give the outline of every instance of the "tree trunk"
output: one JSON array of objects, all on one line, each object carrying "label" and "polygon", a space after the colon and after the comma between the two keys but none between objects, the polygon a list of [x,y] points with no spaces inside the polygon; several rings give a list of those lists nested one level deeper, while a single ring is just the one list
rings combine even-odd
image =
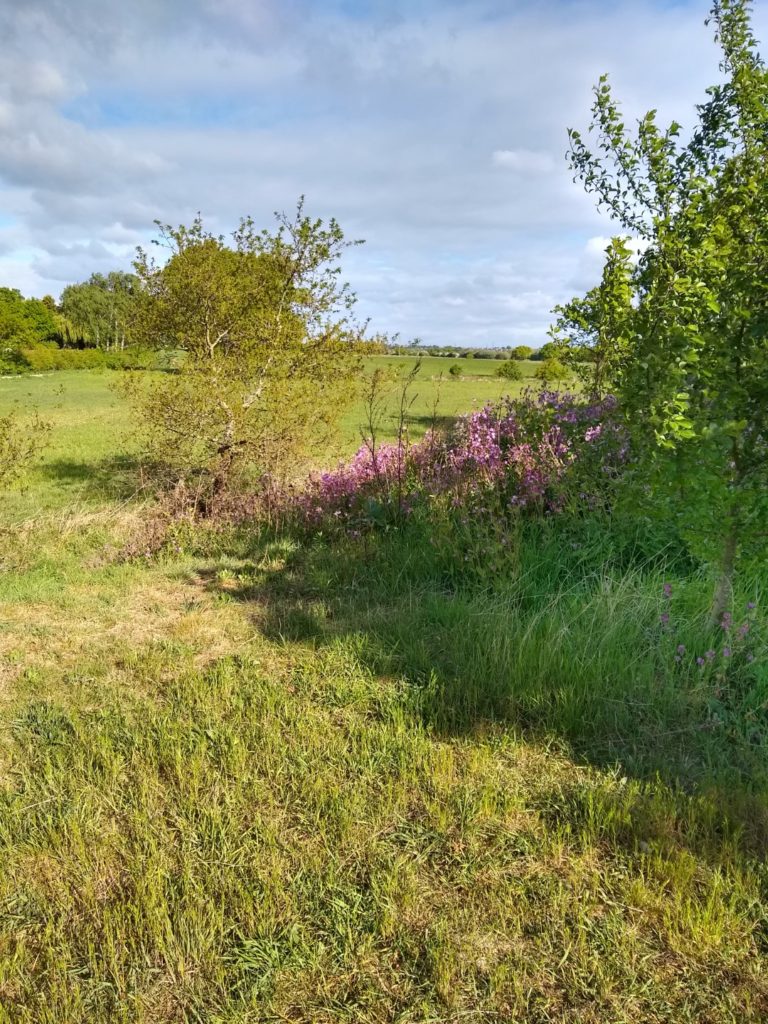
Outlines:
[{"label": "tree trunk", "polygon": [[738,532],[735,517],[731,517],[729,529],[724,542],[719,579],[715,587],[710,615],[710,626],[714,628],[718,626],[731,601],[733,589],[733,581],[738,544]]}]

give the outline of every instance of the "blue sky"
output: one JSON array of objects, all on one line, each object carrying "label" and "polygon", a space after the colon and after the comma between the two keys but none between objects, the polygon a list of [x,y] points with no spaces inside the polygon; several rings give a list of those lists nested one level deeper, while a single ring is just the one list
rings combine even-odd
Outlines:
[{"label": "blue sky", "polygon": [[[607,70],[630,119],[655,106],[663,118],[692,123],[694,104],[717,75],[718,52],[704,23],[708,0],[673,3],[656,0],[408,0],[135,0],[130,4],[89,0],[6,0],[0,11],[0,281],[32,294],[59,293],[65,284],[114,267],[129,267],[134,247],[150,238],[153,219],[184,223],[199,209],[212,227],[226,232],[243,213],[268,226],[274,209],[290,209],[304,193],[310,213],[337,217],[349,235],[367,242],[351,252],[344,271],[359,295],[359,311],[375,328],[436,343],[542,343],[553,305],[590,286],[599,276],[602,250],[612,228],[571,180],[565,160],[566,128],[586,126],[594,81]],[[758,0],[755,24],[758,37],[768,37],[768,2]]]}]

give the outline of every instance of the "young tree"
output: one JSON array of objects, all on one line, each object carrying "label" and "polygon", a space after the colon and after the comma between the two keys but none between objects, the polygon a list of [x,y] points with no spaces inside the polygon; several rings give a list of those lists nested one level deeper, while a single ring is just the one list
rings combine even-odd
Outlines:
[{"label": "young tree", "polygon": [[540,381],[544,385],[555,385],[559,386],[569,378],[570,374],[568,366],[558,358],[549,358],[542,361],[535,371],[535,378]]},{"label": "young tree", "polygon": [[190,227],[160,226],[160,243],[169,249],[170,258],[161,266],[140,248],[134,265],[143,287],[133,330],[145,344],[183,349],[186,355],[178,375],[169,375],[149,390],[139,384],[133,389],[146,422],[151,451],[178,476],[197,475],[215,495],[226,487],[235,471],[248,466],[270,473],[288,471],[313,443],[321,443],[335,423],[357,367],[360,331],[351,318],[355,297],[339,279],[341,256],[348,244],[335,220],[326,225],[305,215],[302,200],[293,219],[280,215],[276,232],[257,231],[249,217],[241,222],[230,243],[206,230],[199,216]]},{"label": "young tree", "polygon": [[502,363],[495,371],[496,376],[512,381],[519,381],[523,379],[523,372],[517,361],[511,359]]},{"label": "young tree", "polygon": [[564,319],[600,353],[601,385],[617,393],[635,438],[635,448],[657,504],[664,502],[693,540],[709,551],[717,543],[721,568],[712,603],[712,622],[718,621],[730,599],[736,556],[747,545],[764,547],[768,517],[768,75],[751,30],[750,5],[746,0],[717,0],[710,12],[722,52],[723,81],[709,89],[692,135],[684,142],[677,122],[661,130],[652,110],[641,120],[634,134],[626,127],[605,76],[596,88],[591,127],[594,145],[571,130],[571,164],[576,176],[627,233],[643,240],[647,247],[630,273],[619,241],[611,247],[615,266],[602,290],[571,306]]},{"label": "young tree", "polygon": [[592,289],[582,298],[575,298],[565,305],[554,307],[557,319],[552,329],[552,335],[560,344],[564,358],[582,384],[587,393],[598,398],[613,390],[625,367],[626,361],[633,357],[632,338],[633,323],[632,288],[632,254],[624,238],[614,238],[606,249],[607,256],[600,285]]},{"label": "young tree", "polygon": [[22,421],[11,413],[0,418],[0,493],[18,482],[30,465],[39,455],[43,448],[50,425],[42,421],[36,415],[32,420]]}]

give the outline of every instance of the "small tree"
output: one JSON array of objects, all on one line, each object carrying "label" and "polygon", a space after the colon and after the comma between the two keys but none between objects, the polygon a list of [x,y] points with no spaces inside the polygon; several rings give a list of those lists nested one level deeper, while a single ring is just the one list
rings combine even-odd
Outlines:
[{"label": "small tree", "polygon": [[326,225],[305,215],[301,201],[293,220],[280,215],[276,232],[257,231],[251,219],[245,218],[232,236],[232,244],[206,230],[199,216],[189,228],[160,225],[160,244],[169,249],[170,259],[162,266],[140,249],[135,264],[142,288],[133,327],[136,337],[147,344],[183,349],[186,354],[178,374],[165,377],[150,388],[134,380],[131,391],[143,416],[151,455],[168,466],[173,479],[192,475],[215,495],[224,489],[236,473],[248,466],[262,473],[288,472],[313,444],[322,443],[336,420],[358,364],[359,330],[349,317],[355,297],[339,279],[339,260],[347,244],[335,220]]},{"label": "small tree", "polygon": [[449,373],[452,377],[457,378],[461,377],[463,373],[462,367],[458,364],[454,363],[449,368]]},{"label": "small tree", "polygon": [[752,34],[748,0],[718,0],[710,11],[722,52],[723,82],[709,89],[707,100],[698,107],[698,123],[688,141],[682,144],[677,122],[662,131],[652,110],[640,122],[635,136],[626,128],[605,76],[596,88],[591,128],[596,143],[590,147],[578,132],[571,131],[571,164],[577,177],[628,233],[645,240],[646,249],[632,269],[622,241],[613,242],[601,288],[561,310],[560,326],[576,345],[587,344],[592,351],[594,388],[617,393],[634,436],[635,450],[654,501],[676,516],[689,537],[706,552],[719,549],[720,573],[712,604],[712,622],[719,620],[729,600],[738,552],[747,545],[764,547],[768,516],[768,75]]},{"label": "small tree", "polygon": [[553,358],[558,359],[562,357],[563,353],[563,345],[559,340],[553,341],[546,342],[546,343],[533,352],[532,359],[536,361],[542,361]]},{"label": "small tree", "polygon": [[50,427],[36,416],[31,420],[22,421],[12,413],[0,418],[0,491],[7,489],[18,482],[28,468],[40,454],[45,444],[45,439]]},{"label": "small tree", "polygon": [[607,257],[600,285],[590,291],[582,298],[576,298],[562,306],[554,307],[557,319],[551,332],[562,346],[564,360],[577,376],[588,394],[598,398],[615,388],[617,380],[633,353],[632,331],[633,325],[631,252],[624,239],[617,238],[612,240],[606,251]]},{"label": "small tree", "polygon": [[555,358],[551,358],[543,361],[537,368],[535,372],[535,378],[545,385],[559,385],[566,381],[570,375],[568,367],[560,360]]},{"label": "small tree", "polygon": [[519,381],[523,379],[523,371],[516,361],[512,360],[508,360],[500,365],[495,371],[495,375],[510,381]]}]

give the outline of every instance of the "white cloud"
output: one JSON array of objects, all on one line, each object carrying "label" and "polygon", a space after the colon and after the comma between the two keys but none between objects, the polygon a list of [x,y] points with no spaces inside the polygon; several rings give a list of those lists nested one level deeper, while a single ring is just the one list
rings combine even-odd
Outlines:
[{"label": "white cloud", "polygon": [[[551,306],[598,281],[606,242],[615,229],[572,181],[565,161],[566,127],[588,124],[592,84],[608,70],[629,122],[650,107],[689,124],[705,86],[717,77],[718,53],[703,22],[708,2],[669,5],[658,0],[515,3],[504,0],[380,3],[368,17],[343,16],[341,5],[303,0],[138,0],[128,5],[89,0],[28,0],[0,5],[0,203],[13,225],[0,231],[0,283],[13,279],[40,295],[115,261],[128,267],[133,246],[149,236],[154,218],[179,223],[201,210],[217,230],[228,230],[244,212],[267,225],[274,209],[290,208],[302,192],[312,213],[337,216],[350,236],[368,238],[368,245],[351,252],[345,268],[375,328],[452,342],[544,341]],[[768,36],[768,12],[761,5],[756,28]]]},{"label": "white cloud", "polygon": [[510,150],[495,150],[492,158],[494,165],[526,174],[549,173],[555,169],[557,165],[555,160],[550,154],[522,149]]}]

